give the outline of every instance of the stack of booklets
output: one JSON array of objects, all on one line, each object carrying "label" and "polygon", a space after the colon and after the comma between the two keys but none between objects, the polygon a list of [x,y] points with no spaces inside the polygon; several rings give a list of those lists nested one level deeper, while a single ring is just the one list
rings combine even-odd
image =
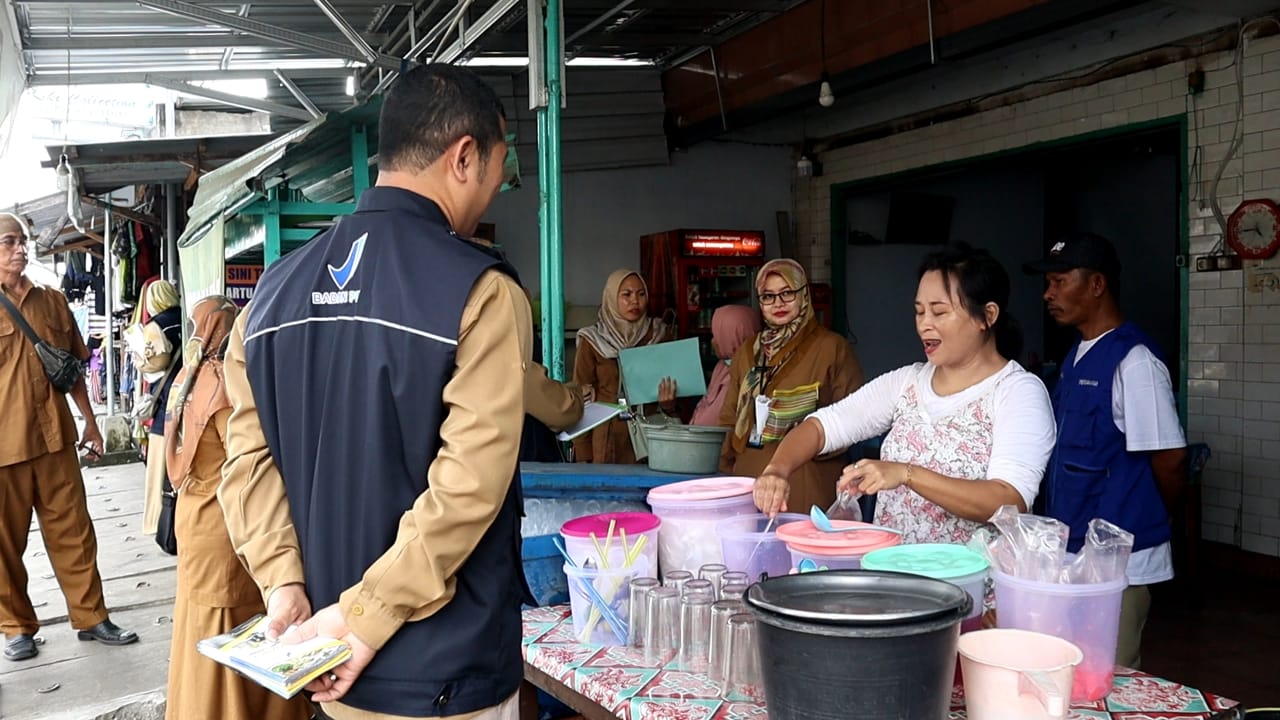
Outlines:
[{"label": "stack of booklets", "polygon": [[234,670],[280,696],[289,699],[310,682],[349,659],[352,653],[348,644],[337,639],[317,637],[295,644],[285,644],[267,639],[268,617],[260,614],[227,633],[197,642],[197,650],[202,654]]}]

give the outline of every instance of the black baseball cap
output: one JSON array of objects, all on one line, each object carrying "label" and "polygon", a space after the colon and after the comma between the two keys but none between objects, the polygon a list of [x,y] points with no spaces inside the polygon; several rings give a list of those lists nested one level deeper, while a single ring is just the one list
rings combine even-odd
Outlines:
[{"label": "black baseball cap", "polygon": [[1040,274],[1070,271],[1079,268],[1103,273],[1110,281],[1119,278],[1121,265],[1114,246],[1104,237],[1091,233],[1073,233],[1063,237],[1053,244],[1046,255],[1042,260],[1025,263],[1022,269],[1029,274]]}]

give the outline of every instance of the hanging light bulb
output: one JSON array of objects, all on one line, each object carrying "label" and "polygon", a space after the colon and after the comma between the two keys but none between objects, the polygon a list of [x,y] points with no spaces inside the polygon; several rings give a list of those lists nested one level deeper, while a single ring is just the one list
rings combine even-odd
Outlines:
[{"label": "hanging light bulb", "polygon": [[69,178],[71,170],[69,164],[67,155],[64,152],[60,157],[56,170],[56,181],[58,190],[64,191],[68,189],[70,183]]},{"label": "hanging light bulb", "polygon": [[821,77],[820,91],[818,99],[819,103],[822,107],[831,107],[835,102],[835,96],[832,90],[828,75],[824,72]]},{"label": "hanging light bulb", "polygon": [[812,177],[814,172],[814,166],[812,161],[806,154],[802,154],[798,161],[796,167],[798,176],[804,178]]}]

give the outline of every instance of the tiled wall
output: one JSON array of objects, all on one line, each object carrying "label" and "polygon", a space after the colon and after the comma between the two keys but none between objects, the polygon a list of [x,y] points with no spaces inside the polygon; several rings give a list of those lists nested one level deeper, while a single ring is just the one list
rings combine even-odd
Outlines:
[{"label": "tiled wall", "polygon": [[[1186,75],[1195,62],[1175,63],[824,154],[824,177],[797,182],[795,198],[801,259],[812,271],[813,281],[829,281],[831,274],[829,229],[831,185],[1067,138],[1144,121],[1187,115],[1189,127],[1197,128],[1202,160],[1198,172],[1203,181],[1191,188],[1189,236],[1192,256],[1210,252],[1219,241],[1218,226],[1207,204],[1208,186],[1230,142],[1237,101],[1233,52],[1202,57],[1199,61],[1208,72],[1206,90],[1192,101],[1186,96]],[[1280,261],[1279,257],[1261,262],[1246,262],[1244,271],[1189,274],[1188,440],[1208,443],[1214,453],[1204,474],[1203,538],[1238,545],[1251,551],[1280,557]],[[1244,197],[1280,199],[1280,36],[1250,41],[1244,58],[1244,142],[1235,159],[1226,168],[1219,190],[1223,212],[1229,214]]]}]

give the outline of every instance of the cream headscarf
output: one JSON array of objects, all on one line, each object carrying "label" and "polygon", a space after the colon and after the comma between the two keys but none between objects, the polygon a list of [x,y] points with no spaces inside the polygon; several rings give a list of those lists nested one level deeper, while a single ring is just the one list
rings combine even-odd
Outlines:
[{"label": "cream headscarf", "polygon": [[601,357],[608,359],[616,359],[620,350],[660,342],[667,336],[667,324],[661,320],[647,316],[633,322],[628,320],[621,314],[618,297],[621,285],[629,277],[634,276],[639,279],[647,294],[648,288],[640,274],[630,269],[619,269],[610,274],[602,293],[602,301],[596,324],[580,329],[577,334],[578,339],[588,341]]},{"label": "cream headscarf", "polygon": [[149,315],[154,316],[178,305],[180,300],[178,291],[172,283],[164,280],[156,280],[148,285],[145,300],[145,306]]},{"label": "cream headscarf", "polygon": [[799,263],[790,259],[776,259],[765,264],[758,273],[756,284],[757,293],[764,293],[764,285],[769,275],[776,274],[786,281],[789,288],[797,292],[798,315],[785,326],[766,325],[753,342],[754,365],[744,373],[738,391],[738,416],[734,431],[735,447],[742,451],[754,419],[754,398],[764,392],[771,378],[788,361],[798,345],[816,324],[808,287],[807,275]]}]

